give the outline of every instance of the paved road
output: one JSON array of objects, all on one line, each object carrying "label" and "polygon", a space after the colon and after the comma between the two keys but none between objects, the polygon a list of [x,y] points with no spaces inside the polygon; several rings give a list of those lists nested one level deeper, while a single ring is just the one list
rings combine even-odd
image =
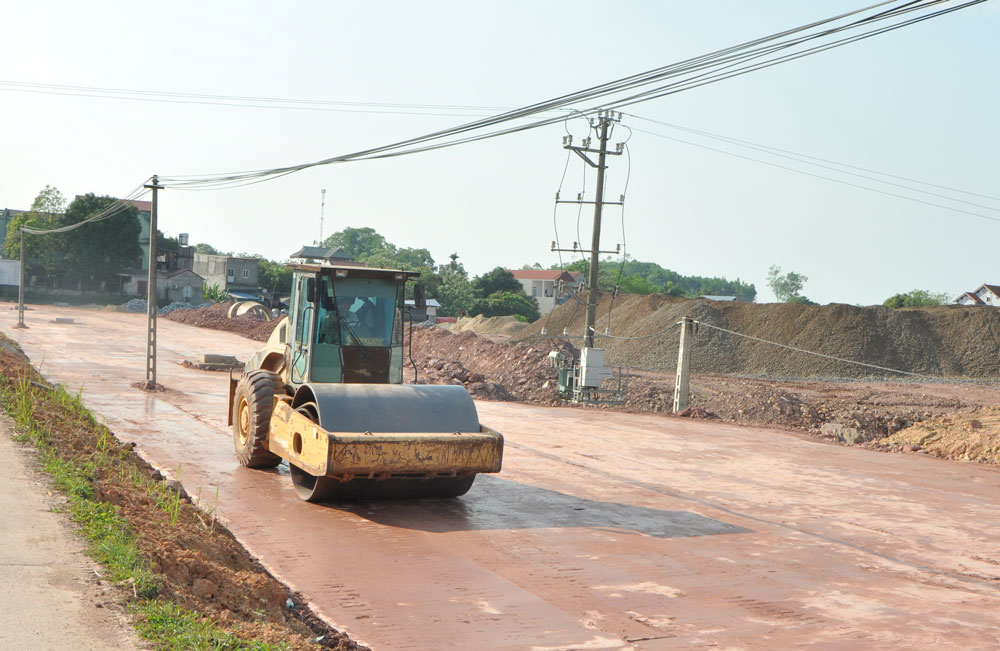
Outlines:
[{"label": "paved road", "polygon": [[[481,649],[667,649],[715,646],[730,648],[938,648],[995,649],[1000,643],[1000,474],[988,467],[830,445],[790,433],[663,417],[479,402],[480,419],[504,433],[507,441],[503,474],[479,478],[469,495],[458,500],[366,504],[342,507],[308,505],[297,500],[282,469],[265,472],[237,468],[225,422],[226,376],[183,368],[180,362],[202,352],[232,353],[244,359],[257,345],[242,338],[160,320],[160,380],[169,390],[152,396],[129,387],[144,375],[144,316],[41,307],[27,313],[28,331],[10,330],[17,313],[0,313],[0,328],[16,337],[45,374],[71,388],[84,387],[84,399],[123,440],[134,440],[151,463],[179,477],[191,493],[214,497],[218,485],[220,512],[233,533],[277,575],[310,597],[315,607],[336,626],[378,649],[476,648]],[[75,319],[73,324],[52,323],[56,316]]]}]

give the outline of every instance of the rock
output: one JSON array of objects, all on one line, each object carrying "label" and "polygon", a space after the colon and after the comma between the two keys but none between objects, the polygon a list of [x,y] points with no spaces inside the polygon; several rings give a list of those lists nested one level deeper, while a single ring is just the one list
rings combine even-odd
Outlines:
[{"label": "rock", "polygon": [[970,427],[973,429],[979,429],[983,427],[982,423],[979,419],[974,419],[969,422]]},{"label": "rock", "polygon": [[836,438],[842,442],[850,444],[859,444],[871,440],[875,437],[862,430],[844,425],[839,423],[824,423],[820,428],[820,432],[825,435]]}]

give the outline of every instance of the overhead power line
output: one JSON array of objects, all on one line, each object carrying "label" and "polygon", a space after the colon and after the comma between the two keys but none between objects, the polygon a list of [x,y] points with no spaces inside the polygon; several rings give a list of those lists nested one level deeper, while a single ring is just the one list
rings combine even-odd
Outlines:
[{"label": "overhead power line", "polygon": [[70,232],[88,224],[106,220],[112,217],[131,206],[131,202],[141,199],[150,192],[143,187],[145,180],[135,188],[96,213],[78,222],[57,228],[46,229],[21,226],[20,230],[26,233],[37,235],[53,234]]},{"label": "overhead power line", "polygon": [[[811,172],[801,169],[764,160],[655,132],[633,127],[633,130],[639,132],[707,150],[808,176],[825,180],[876,193],[972,216],[988,220],[1000,222],[1000,217],[988,215],[956,207],[930,201],[837,178]],[[873,177],[845,171],[831,167],[819,165],[827,169],[861,178],[877,183],[883,183],[917,192],[924,193],[965,204],[969,202],[889,182]],[[980,204],[970,204],[986,210],[1000,211],[1000,209]],[[809,161],[799,161],[809,164]]]},{"label": "overhead power line", "polygon": [[637,119],[722,141],[768,152],[776,152],[800,159],[808,159],[869,173],[945,190],[956,193],[993,200],[1000,201],[1000,197],[975,192],[929,182],[873,169],[836,161],[830,159],[797,152],[751,141],[736,138],[637,115],[631,113],[627,115]]},{"label": "overhead power line", "polygon": [[0,91],[30,93],[117,100],[250,108],[360,113],[365,114],[412,115],[455,117],[487,115],[496,111],[510,110],[512,107],[439,104],[360,102],[329,100],[301,99],[161,91],[53,84],[7,80],[0,80]]},{"label": "overhead power line", "polygon": [[981,3],[987,0],[888,0],[710,53],[478,120],[393,143],[297,165],[242,172],[195,176],[165,176],[160,179],[167,186],[179,189],[218,189],[262,182],[314,167],[351,161],[376,159],[419,153],[538,128],[561,122],[564,116],[544,118],[515,126],[503,126],[509,123],[586,103],[599,102],[579,112],[589,116],[601,108],[617,109],[699,87],[866,39]]}]

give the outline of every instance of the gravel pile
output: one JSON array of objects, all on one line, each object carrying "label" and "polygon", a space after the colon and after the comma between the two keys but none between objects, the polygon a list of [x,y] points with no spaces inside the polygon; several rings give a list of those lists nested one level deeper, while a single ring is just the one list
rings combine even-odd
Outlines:
[{"label": "gravel pile", "polygon": [[[716,302],[665,297],[624,295],[617,298],[610,316],[611,334],[620,337],[645,337],[631,340],[598,338],[598,345],[606,348],[608,363],[653,371],[673,371],[676,367],[679,332],[678,321],[686,316],[712,326],[835,357],[893,369],[944,377],[1000,378],[1000,308],[948,306],[891,310],[882,306],[861,307],[838,304],[818,306]],[[843,378],[900,377],[893,373],[796,352],[702,326],[696,331],[692,357],[692,372],[783,378]],[[571,335],[583,335],[584,309],[567,302],[548,317],[533,324],[514,339],[541,347],[548,339],[539,335],[542,326],[547,324],[547,335],[561,334],[568,327]],[[601,296],[596,330],[602,333],[609,323],[610,296]]]}]

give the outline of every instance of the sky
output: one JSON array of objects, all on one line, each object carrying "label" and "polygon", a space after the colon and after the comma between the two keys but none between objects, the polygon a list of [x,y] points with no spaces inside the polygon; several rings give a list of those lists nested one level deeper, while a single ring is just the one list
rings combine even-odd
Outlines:
[{"label": "sky", "polygon": [[[54,185],[68,198],[88,192],[122,197],[150,175],[179,176],[263,169],[308,162],[416,136],[675,62],[860,7],[863,2],[773,0],[759,4],[735,0],[444,2],[174,2],[158,7],[132,2],[39,2],[5,6],[0,65],[0,208],[27,209],[43,186]],[[628,140],[628,156],[612,158],[607,174],[607,196],[626,194],[625,210],[609,205],[603,213],[602,250],[624,243],[628,255],[687,275],[718,276],[755,283],[761,303],[775,300],[765,281],[771,264],[809,277],[802,294],[819,303],[877,304],[896,293],[922,289],[954,296],[1000,280],[994,245],[1000,228],[1000,130],[1000,2],[993,1],[850,45],[710,85],[629,107],[612,141]],[[412,156],[323,166],[257,185],[218,191],[167,189],[160,193],[160,230],[225,249],[282,260],[303,245],[323,237],[346,227],[371,227],[399,246],[427,248],[439,264],[456,252],[470,274],[538,262],[546,266],[560,262],[550,243],[590,242],[592,214],[564,204],[554,211],[555,190],[570,198],[583,189],[592,200],[595,176],[561,147],[563,135],[587,136],[584,119],[574,118],[551,126]],[[310,106],[315,110],[139,101],[15,90],[7,82],[345,102]],[[959,194],[925,185],[936,197],[856,177],[740,147],[657,123],[662,122],[982,195]],[[973,215],[860,189],[849,182],[965,210]],[[370,104],[462,106],[468,109],[374,107]],[[834,182],[779,167],[840,179]]]}]

